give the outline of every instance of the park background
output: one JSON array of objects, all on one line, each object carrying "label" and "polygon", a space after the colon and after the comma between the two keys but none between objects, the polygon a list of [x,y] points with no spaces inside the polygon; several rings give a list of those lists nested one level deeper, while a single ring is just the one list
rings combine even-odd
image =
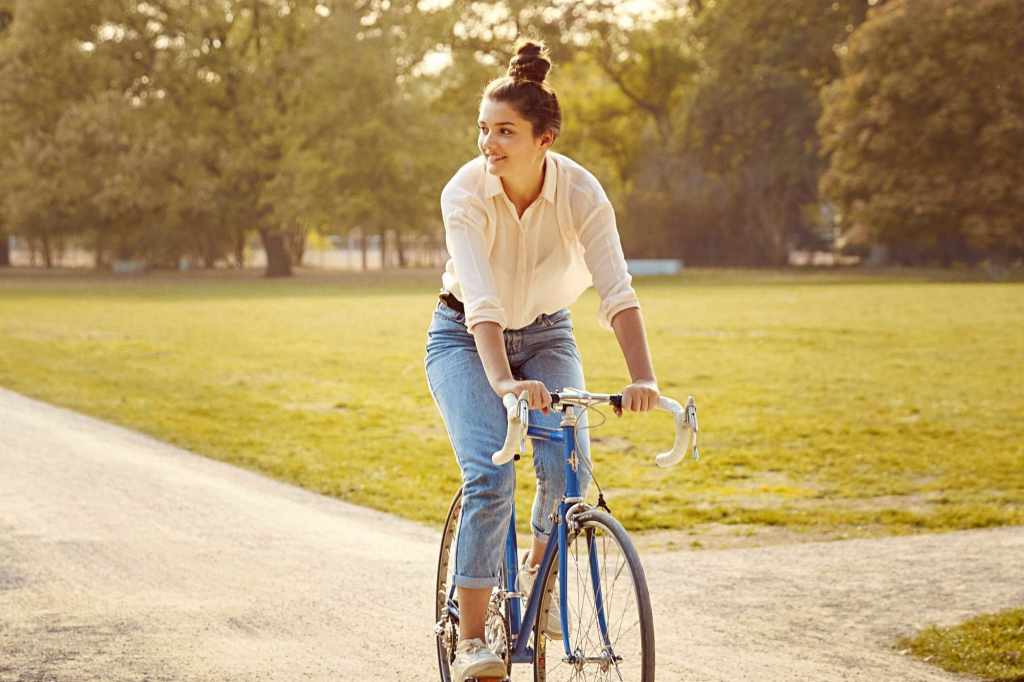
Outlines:
[{"label": "park background", "polygon": [[[504,71],[517,37],[541,37],[551,49],[566,124],[555,148],[590,167],[608,190],[629,259],[673,259],[685,264],[679,275],[636,278],[662,390],[680,400],[693,393],[700,408],[704,459],[666,472],[653,467],[650,456],[671,440],[664,414],[592,420],[597,472],[613,510],[650,547],[716,547],[1024,524],[1024,289],[1024,70],[1024,6],[1016,0],[710,0],[625,2],[188,0],[0,0],[0,385],[135,428],[189,449],[316,490],[428,523],[439,523],[460,476],[422,374],[423,345],[445,255],[437,197],[454,170],[475,155],[475,115],[483,84]],[[597,298],[589,291],[573,311],[591,389],[618,390],[627,378],[614,338],[596,326]],[[1020,611],[996,621],[1004,644],[1024,632]],[[976,647],[1013,674],[1024,675],[1021,660]],[[526,466],[518,480],[521,519],[534,484]]]},{"label": "park background", "polygon": [[437,197],[454,170],[475,154],[476,111],[483,84],[504,71],[518,37],[545,39],[556,65],[548,77],[562,100],[566,124],[556,147],[594,171],[613,199],[628,256],[677,258],[692,266],[783,266],[797,250],[909,265],[993,264],[997,269],[1024,257],[1024,168],[1022,7],[1013,0],[780,0],[656,0],[559,2],[416,0],[91,0],[80,2],[0,0],[0,267],[9,262],[12,245],[40,265],[90,260],[98,267],[244,267],[255,246],[263,250],[268,274],[285,274],[324,239],[376,250],[375,264],[435,265],[442,238]]}]

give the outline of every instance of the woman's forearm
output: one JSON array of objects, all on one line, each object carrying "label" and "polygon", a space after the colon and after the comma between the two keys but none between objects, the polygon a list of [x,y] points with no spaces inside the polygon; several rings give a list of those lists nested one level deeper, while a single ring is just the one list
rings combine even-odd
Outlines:
[{"label": "woman's forearm", "polygon": [[490,385],[497,393],[502,382],[506,382],[513,379],[505,347],[504,337],[500,325],[494,322],[480,322],[473,327],[472,332],[478,353]]},{"label": "woman's forearm", "polygon": [[639,308],[628,308],[616,314],[612,320],[611,324],[624,357],[632,382],[649,381],[657,383],[647,342],[643,319]]},{"label": "woman's forearm", "polygon": [[540,410],[547,414],[550,408],[552,397],[543,382],[535,380],[517,380],[512,374],[501,327],[496,322],[481,322],[473,326],[472,330],[477,350],[490,386],[497,395],[502,397],[509,393],[521,397],[525,396],[531,409]]}]

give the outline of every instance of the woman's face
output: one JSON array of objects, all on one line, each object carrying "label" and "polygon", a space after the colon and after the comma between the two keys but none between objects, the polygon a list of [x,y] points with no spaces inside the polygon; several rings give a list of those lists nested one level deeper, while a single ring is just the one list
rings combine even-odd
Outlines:
[{"label": "woman's face", "polygon": [[485,158],[487,172],[497,176],[526,176],[536,172],[540,167],[545,152],[553,140],[551,133],[547,132],[535,139],[532,124],[520,116],[516,109],[507,103],[494,101],[485,97],[481,102],[478,125],[479,129],[478,147]]}]

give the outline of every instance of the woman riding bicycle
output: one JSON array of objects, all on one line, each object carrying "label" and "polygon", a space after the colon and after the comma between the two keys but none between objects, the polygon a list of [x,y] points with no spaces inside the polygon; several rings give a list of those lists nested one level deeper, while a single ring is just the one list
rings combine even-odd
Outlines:
[{"label": "woman riding bicycle", "polygon": [[[543,81],[551,65],[542,42],[524,42],[510,62],[507,75],[487,84],[480,103],[478,145],[481,155],[461,167],[442,191],[441,204],[449,258],[442,279],[442,293],[428,332],[425,364],[429,388],[444,420],[463,478],[463,507],[456,548],[454,581],[459,607],[459,643],[451,679],[456,682],[472,677],[504,677],[505,665],[484,643],[486,609],[493,588],[499,584],[499,565],[513,505],[514,465],[494,466],[490,456],[503,445],[507,414],[500,397],[527,392],[530,409],[542,411],[532,422],[558,427],[547,386],[584,388],[583,372],[567,308],[593,283],[601,299],[599,323],[615,332],[632,380],[623,390],[622,410],[645,411],[655,408],[659,395],[638,302],[623,255],[612,206],[598,180],[577,162],[549,150],[561,130],[561,112],[555,92]],[[559,443],[537,442],[533,453],[538,485],[532,511],[533,542],[521,573],[528,579],[542,557],[552,531],[552,516],[563,490],[563,454]],[[578,451],[588,464],[578,469],[583,495],[589,482],[589,440],[581,428]],[[557,625],[548,629],[560,637]]]}]

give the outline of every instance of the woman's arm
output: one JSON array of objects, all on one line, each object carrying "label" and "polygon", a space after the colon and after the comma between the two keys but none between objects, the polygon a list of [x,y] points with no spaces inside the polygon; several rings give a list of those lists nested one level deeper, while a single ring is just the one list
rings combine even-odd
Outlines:
[{"label": "woman's arm", "polygon": [[640,309],[633,307],[618,312],[612,319],[611,324],[627,365],[632,383],[623,390],[623,400],[622,409],[632,411],[648,411],[656,406],[660,393],[658,388],[647,342],[643,319]]},{"label": "woman's arm", "polygon": [[551,396],[543,382],[530,380],[518,381],[513,377],[510,367],[501,326],[495,322],[483,321],[473,326],[471,331],[488,380],[492,388],[498,396],[503,396],[509,392],[517,396],[525,389],[529,394],[528,402],[530,409],[541,410],[546,414],[551,406]]}]

